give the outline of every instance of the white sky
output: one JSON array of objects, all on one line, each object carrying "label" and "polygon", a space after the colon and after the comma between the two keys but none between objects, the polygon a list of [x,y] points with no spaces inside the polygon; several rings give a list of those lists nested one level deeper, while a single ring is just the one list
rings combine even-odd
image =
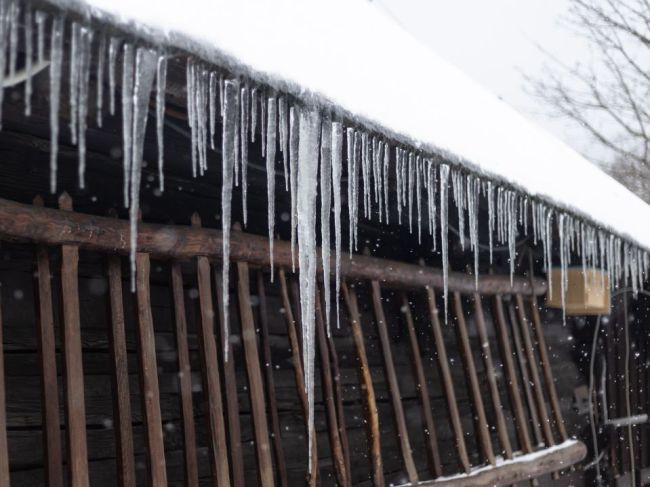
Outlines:
[{"label": "white sky", "polygon": [[534,121],[583,153],[587,153],[592,145],[586,135],[569,122],[549,116],[550,111],[526,91],[524,75],[535,77],[542,76],[545,57],[539,46],[568,63],[584,60],[590,53],[585,42],[573,34],[562,21],[568,10],[568,0],[373,0],[376,6],[391,16],[416,38]]}]

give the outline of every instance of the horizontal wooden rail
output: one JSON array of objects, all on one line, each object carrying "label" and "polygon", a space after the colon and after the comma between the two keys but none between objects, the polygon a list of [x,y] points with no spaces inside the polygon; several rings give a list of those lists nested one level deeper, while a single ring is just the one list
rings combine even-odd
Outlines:
[{"label": "horizontal wooden rail", "polygon": [[[561,444],[524,455],[516,456],[511,460],[506,460],[495,466],[490,466],[481,467],[468,473],[419,482],[418,487],[487,487],[509,485],[563,469],[584,459],[587,453],[586,447],[582,442],[575,440],[568,440]],[[405,484],[401,487],[409,486],[412,484]]]},{"label": "horizontal wooden rail", "polygon": [[[9,240],[21,240],[50,245],[73,244],[85,249],[126,254],[129,250],[129,222],[110,218],[32,206],[0,198],[0,237]],[[161,258],[188,259],[200,255],[221,260],[222,232],[213,229],[140,223],[139,227],[137,251]],[[439,289],[443,287],[443,270],[366,256],[343,254],[341,261],[341,275],[345,278],[369,281],[376,280],[387,286],[413,288],[431,287]],[[541,279],[535,279],[532,286],[528,279],[514,277],[512,287],[508,276],[487,275],[481,276],[476,290],[474,277],[463,273],[449,272],[448,289],[465,294],[479,293],[485,295],[517,293],[525,295],[543,295],[546,291],[546,282]],[[233,231],[231,238],[231,258],[235,261],[244,261],[255,266],[269,266],[269,244],[265,237]],[[274,260],[276,266],[290,267],[292,262],[290,243],[277,240],[274,244]]]}]

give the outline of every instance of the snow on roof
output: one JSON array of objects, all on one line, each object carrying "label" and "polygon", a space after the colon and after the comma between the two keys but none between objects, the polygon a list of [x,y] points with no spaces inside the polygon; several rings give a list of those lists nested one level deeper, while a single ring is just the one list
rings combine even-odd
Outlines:
[{"label": "snow on roof", "polygon": [[57,5],[85,12],[131,30],[151,39],[189,50],[209,61],[217,62],[305,98],[332,104],[337,109],[375,129],[388,133],[421,149],[443,154],[473,170],[506,182],[523,191],[592,221],[650,250],[650,207],[567,145],[536,126],[420,43],[367,1],[361,0],[102,0],[49,0]]}]

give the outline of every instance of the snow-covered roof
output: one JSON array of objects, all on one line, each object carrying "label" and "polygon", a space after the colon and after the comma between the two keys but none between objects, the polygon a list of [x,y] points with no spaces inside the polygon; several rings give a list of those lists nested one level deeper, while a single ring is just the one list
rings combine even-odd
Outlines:
[{"label": "snow-covered roof", "polygon": [[229,68],[316,102],[325,103],[365,124],[424,150],[439,152],[473,170],[506,182],[527,193],[586,218],[650,250],[650,207],[567,145],[539,128],[417,41],[366,0],[110,0],[49,0],[55,4],[102,18],[154,40],[189,50],[209,61],[226,64]]}]

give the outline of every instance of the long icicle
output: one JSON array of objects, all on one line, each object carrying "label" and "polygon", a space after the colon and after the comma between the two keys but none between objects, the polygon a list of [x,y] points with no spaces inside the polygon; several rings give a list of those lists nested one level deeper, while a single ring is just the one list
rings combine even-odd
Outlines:
[{"label": "long icicle", "polygon": [[271,281],[273,281],[274,260],[273,256],[274,248],[275,214],[275,162],[277,142],[276,136],[277,132],[277,105],[275,96],[269,96],[267,100],[267,120],[265,126],[267,132],[264,139],[266,143],[266,167],[267,181],[268,217],[268,230],[271,276]]},{"label": "long icicle", "polygon": [[96,123],[99,128],[101,128],[103,124],[103,112],[104,90],[104,76],[107,51],[107,36],[104,32],[100,38],[98,46],[97,66],[96,77],[97,77],[96,84],[97,89],[96,94]]},{"label": "long icicle", "polygon": [[[59,119],[60,97],[63,54],[63,45],[64,21],[61,16],[57,16],[52,19],[50,57],[49,79],[50,101],[50,191],[52,194],[56,193],[57,185],[58,151]],[[0,72],[4,72],[4,70],[0,61]]]},{"label": "long icicle", "polygon": [[[233,176],[235,160],[236,136],[235,126],[238,120],[239,106],[239,83],[235,80],[225,80],[224,85],[224,114],[222,138],[222,192],[221,196],[222,216],[223,252],[222,280],[223,284],[222,291],[224,336],[229,337],[229,279],[230,257],[231,209],[233,186]],[[229,340],[223,342],[225,362],[229,360]]]},{"label": "long icicle", "polygon": [[25,116],[31,116],[32,84],[33,54],[33,12],[31,2],[28,1],[25,8],[24,17],[25,52],[25,68],[26,74],[25,87]]},{"label": "long icicle", "polygon": [[164,192],[164,130],[165,104],[166,85],[167,73],[167,57],[164,55],[159,55],[157,63],[156,88],[156,127],[158,155],[158,171],[159,191]]},{"label": "long icicle", "polygon": [[137,228],[140,209],[139,198],[145,134],[148,116],[148,107],[157,65],[157,55],[155,51],[145,48],[138,48],[135,60],[133,99],[132,103],[133,111],[132,122],[132,146],[128,148],[132,153],[131,159],[130,198],[131,203],[130,210],[130,247],[131,269],[131,290],[135,293],[137,240]]},{"label": "long icicle", "polygon": [[79,68],[80,58],[79,47],[81,31],[81,25],[74,21],[71,28],[69,81],[69,98],[70,118],[69,125],[71,136],[71,144],[77,145],[77,137],[78,133],[77,128],[79,79]]},{"label": "long icicle", "polygon": [[246,85],[241,88],[240,95],[240,105],[241,109],[240,124],[240,141],[241,147],[240,151],[241,157],[241,185],[242,207],[243,222],[244,228],[247,224],[247,208],[248,172],[248,155],[249,133],[250,126],[249,117],[249,89]]},{"label": "long icicle", "polygon": [[339,311],[340,285],[341,243],[341,186],[342,164],[343,138],[343,128],[341,123],[336,121],[332,123],[332,185],[334,200],[334,217],[335,239],[335,265],[336,307],[337,329],[340,329],[340,315]]},{"label": "long icicle", "polygon": [[291,207],[291,247],[292,269],[295,273],[295,258],[297,219],[297,186],[298,168],[299,146],[299,127],[300,119],[295,107],[291,106],[289,110],[289,116],[290,120],[289,127],[289,159]]},{"label": "long icicle", "polygon": [[331,184],[332,170],[331,166],[332,162],[332,127],[331,120],[324,116],[322,120],[321,137],[320,193],[321,243],[321,248],[323,275],[323,295],[325,303],[325,317],[327,336],[331,337],[330,309],[331,296],[330,230],[331,208]]},{"label": "long icicle", "polygon": [[79,159],[78,170],[78,184],[81,189],[85,189],[86,147],[86,136],[89,86],[93,33],[89,28],[81,27],[79,34],[79,55],[80,57],[78,67],[78,119],[77,124],[78,136],[78,155]]},{"label": "long icicle", "polygon": [[128,43],[123,46],[122,97],[123,152],[124,202],[125,207],[129,207],[129,195],[132,154],[131,149],[132,145],[133,109],[134,69],[134,50],[133,45]]},{"label": "long icicle", "polygon": [[445,323],[447,322],[448,312],[448,268],[449,264],[448,253],[448,190],[449,166],[443,163],[440,167],[440,221],[441,243],[442,254],[443,276],[443,290],[445,318]]}]

